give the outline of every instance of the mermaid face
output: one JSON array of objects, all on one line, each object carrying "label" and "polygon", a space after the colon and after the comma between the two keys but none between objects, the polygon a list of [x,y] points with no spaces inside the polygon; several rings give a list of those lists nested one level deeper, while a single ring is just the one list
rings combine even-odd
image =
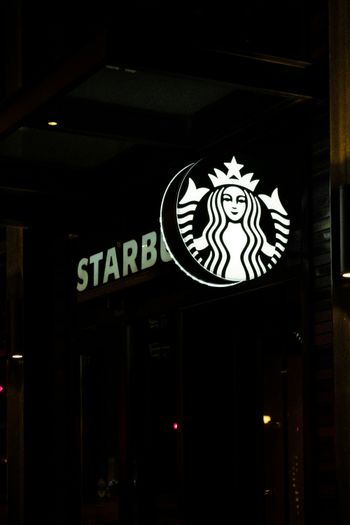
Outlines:
[{"label": "mermaid face", "polygon": [[246,210],[247,204],[246,196],[241,188],[233,185],[226,188],[223,194],[223,207],[226,214],[229,220],[233,222],[239,222],[242,218]]}]

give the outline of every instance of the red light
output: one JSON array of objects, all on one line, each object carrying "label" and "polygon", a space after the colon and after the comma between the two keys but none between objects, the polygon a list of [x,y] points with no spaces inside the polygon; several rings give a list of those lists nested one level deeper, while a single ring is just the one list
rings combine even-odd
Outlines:
[{"label": "red light", "polygon": [[0,393],[3,392],[4,388],[1,384],[0,387]]},{"label": "red light", "polygon": [[173,423],[173,428],[174,430],[178,430],[178,423],[176,422]]}]

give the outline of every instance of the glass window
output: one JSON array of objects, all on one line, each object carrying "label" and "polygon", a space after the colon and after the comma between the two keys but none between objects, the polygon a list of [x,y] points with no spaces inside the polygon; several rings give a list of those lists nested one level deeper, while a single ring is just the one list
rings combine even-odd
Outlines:
[{"label": "glass window", "polygon": [[182,523],[221,522],[233,521],[243,515],[247,522],[275,524],[302,523],[303,479],[303,447],[302,360],[298,310],[297,287],[294,283],[292,288],[286,285],[215,300],[166,312],[130,301],[130,316],[123,315],[123,320],[92,326],[81,340],[83,525],[138,523],[177,525]]},{"label": "glass window", "polygon": [[123,450],[125,446],[125,420],[123,413],[124,394],[121,388],[121,355],[120,342],[116,338],[118,333],[112,333],[107,329],[97,328],[88,332],[84,341],[84,352],[81,356],[81,399],[82,461],[82,525],[112,524],[118,523],[120,510],[120,495],[125,478],[125,470]]},{"label": "glass window", "polygon": [[88,330],[80,340],[81,356],[82,469],[82,525],[127,523],[158,523],[177,524],[178,515],[179,437],[177,373],[177,358],[172,321],[166,314],[156,314],[109,326],[99,326]]}]

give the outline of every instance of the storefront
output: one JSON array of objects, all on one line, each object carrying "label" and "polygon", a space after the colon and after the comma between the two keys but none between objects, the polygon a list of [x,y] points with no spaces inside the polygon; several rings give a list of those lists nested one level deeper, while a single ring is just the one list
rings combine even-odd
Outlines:
[{"label": "storefront", "polygon": [[[169,35],[162,29],[163,49],[156,38],[159,28],[152,13],[136,27],[146,38],[143,50],[113,30],[93,38],[35,89],[26,89],[5,119],[6,135],[0,140],[1,181],[1,255],[3,349],[0,356],[0,400],[3,404],[0,457],[0,511],[5,525],[47,524],[84,525],[185,525],[244,522],[271,525],[334,525],[338,517],[338,495],[346,503],[346,469],[342,467],[347,403],[334,404],[346,391],[343,331],[336,334],[337,350],[333,350],[333,317],[339,289],[348,294],[341,280],[334,280],[338,259],[336,219],[337,195],[330,159],[337,148],[330,143],[328,72],[327,53],[309,26],[325,11],[312,12],[301,4],[290,16],[305,25],[299,34],[317,40],[307,46],[297,32],[279,33],[280,44],[258,32],[248,41],[232,41],[215,26],[217,46],[213,49],[209,29],[212,20],[205,8],[191,10],[197,31],[185,36],[179,47],[174,47],[175,18]],[[247,26],[250,18],[242,5],[239,11]],[[273,25],[267,12],[259,11],[265,22]]]},{"label": "storefront", "polygon": [[[214,270],[205,269],[195,259],[186,261],[186,240],[182,247],[172,237],[175,207],[169,184],[182,169],[164,175],[163,188],[149,187],[148,196],[124,195],[133,205],[122,210],[124,229],[110,231],[100,224],[73,239],[77,296],[74,352],[79,356],[81,384],[82,523],[148,522],[153,523],[202,523],[208,519],[214,523],[243,514],[248,521],[280,524],[286,519],[302,524],[304,513],[304,403],[305,357],[308,345],[307,320],[304,313],[310,299],[304,285],[306,270],[303,259],[306,242],[304,225],[307,220],[309,143],[302,134],[296,137],[290,121],[282,123],[278,134],[258,138],[248,145],[240,144],[237,153],[226,147],[217,150],[219,158],[193,165],[182,182],[182,192],[195,181],[198,211],[202,198],[209,203],[210,174],[214,174],[214,191],[232,189],[246,195],[259,195],[261,216],[255,222],[273,244],[280,245],[273,263],[250,272],[247,279],[226,272],[227,278],[217,278]],[[234,239],[230,253],[242,249]],[[181,230],[187,225],[178,217]],[[181,159],[174,159],[174,166],[179,165]],[[274,255],[269,251],[269,263]]]},{"label": "storefront", "polygon": [[[245,141],[225,141],[196,158],[169,156],[158,164],[135,157],[135,163],[154,175],[154,183],[148,182],[148,193],[119,189],[117,200],[109,187],[102,204],[91,198],[79,216],[79,227],[71,232],[57,224],[54,230],[34,221],[27,229],[7,228],[7,272],[17,276],[8,292],[14,303],[14,330],[21,328],[24,342],[10,331],[14,349],[23,348],[22,358],[12,362],[9,371],[14,383],[11,432],[24,428],[13,445],[12,455],[23,445],[18,472],[10,482],[15,488],[24,483],[24,519],[37,513],[35,494],[40,485],[42,516],[58,516],[83,525],[130,523],[189,523],[218,522],[242,514],[253,523],[304,523],[307,498],[312,497],[307,480],[310,431],[310,309],[311,295],[309,261],[313,195],[311,191],[313,162],[307,109],[276,119],[276,128]],[[189,225],[194,237],[211,229],[204,225],[213,214],[223,220],[225,214],[209,210],[211,203],[222,204],[232,224],[242,224],[238,237],[221,229],[220,240],[228,245],[226,265],[209,266],[212,255],[196,241],[202,258],[192,251],[187,237]],[[12,265],[10,246],[23,246],[23,269]],[[250,218],[233,217],[242,203]],[[193,225],[186,214],[194,200]],[[216,239],[215,233],[208,233],[207,239]],[[295,132],[302,122],[303,133]],[[48,470],[51,483],[45,483]]]}]

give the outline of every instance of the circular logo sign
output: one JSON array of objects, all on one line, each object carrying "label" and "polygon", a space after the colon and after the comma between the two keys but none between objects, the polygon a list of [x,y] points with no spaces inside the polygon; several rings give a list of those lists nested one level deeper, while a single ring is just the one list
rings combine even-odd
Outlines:
[{"label": "circular logo sign", "polygon": [[202,161],[188,165],[175,175],[168,186],[162,199],[160,216],[161,230],[166,246],[174,260],[183,271],[197,281],[212,286],[231,286],[240,282],[255,279],[272,269],[281,257],[287,244],[290,228],[290,221],[287,213],[281,203],[277,188],[269,195],[256,192],[259,180],[255,179],[253,173],[242,174],[243,165],[238,163],[234,156],[231,160],[218,167],[209,167]]}]

